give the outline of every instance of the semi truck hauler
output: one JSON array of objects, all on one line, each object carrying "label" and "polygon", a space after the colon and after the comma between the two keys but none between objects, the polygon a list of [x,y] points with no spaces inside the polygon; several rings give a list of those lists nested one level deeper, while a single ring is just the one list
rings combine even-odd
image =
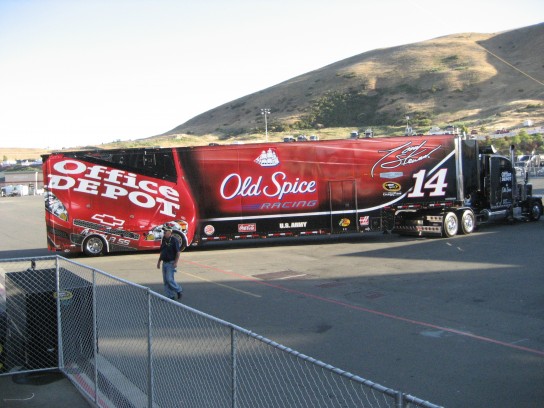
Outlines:
[{"label": "semi truck hauler", "polygon": [[492,154],[481,154],[475,141],[464,140],[456,135],[434,135],[322,141],[299,143],[266,143],[242,145],[139,149],[95,150],[54,153],[43,157],[47,237],[49,250],[99,255],[107,252],[158,249],[165,225],[170,226],[184,247],[209,241],[380,231],[390,231],[421,235],[454,236],[457,232],[471,233],[478,223],[501,218],[539,219],[542,208],[541,198],[531,197],[531,187],[526,180],[518,184],[510,159]]}]

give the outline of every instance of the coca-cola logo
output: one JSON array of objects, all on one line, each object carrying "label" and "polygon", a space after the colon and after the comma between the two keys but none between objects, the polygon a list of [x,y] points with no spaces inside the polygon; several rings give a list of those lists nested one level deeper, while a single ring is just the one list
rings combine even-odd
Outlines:
[{"label": "coca-cola logo", "polygon": [[254,232],[257,230],[256,225],[255,223],[250,223],[248,224],[238,224],[238,232],[242,233],[245,232]]},{"label": "coca-cola logo", "polygon": [[297,177],[293,180],[288,177],[284,172],[279,171],[272,174],[268,182],[264,181],[263,176],[259,176],[255,180],[251,175],[244,178],[237,173],[233,173],[227,176],[222,182],[220,188],[220,194],[224,199],[229,200],[239,196],[244,197],[257,197],[263,195],[267,197],[274,198],[281,200],[288,195],[314,193],[317,189],[317,184],[315,180],[306,181]]}]

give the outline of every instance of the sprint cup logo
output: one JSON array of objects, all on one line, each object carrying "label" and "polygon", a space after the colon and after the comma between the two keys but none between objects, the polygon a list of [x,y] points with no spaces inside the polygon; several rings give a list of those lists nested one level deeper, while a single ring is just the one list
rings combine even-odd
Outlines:
[{"label": "sprint cup logo", "polygon": [[399,183],[395,182],[384,182],[382,186],[385,191],[393,192],[400,191],[401,187],[401,186]]},{"label": "sprint cup logo", "polygon": [[401,186],[400,184],[396,182],[388,181],[389,182],[384,182],[382,185],[384,191],[383,196],[400,196],[401,194]]}]

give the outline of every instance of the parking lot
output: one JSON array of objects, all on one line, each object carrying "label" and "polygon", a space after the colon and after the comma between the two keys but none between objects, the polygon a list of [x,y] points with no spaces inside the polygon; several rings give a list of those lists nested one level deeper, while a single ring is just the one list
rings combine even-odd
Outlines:
[{"label": "parking lot", "polygon": [[[178,278],[184,286],[184,303],[253,331],[303,353],[368,379],[448,407],[540,407],[544,405],[544,286],[542,246],[544,239],[544,218],[535,223],[500,224],[483,226],[474,234],[446,239],[422,239],[379,234],[321,237],[275,241],[213,244],[188,250],[183,254]],[[0,199],[2,226],[0,250],[3,258],[46,255],[43,197],[14,197]],[[77,257],[72,259],[161,292],[161,276],[156,267],[157,253],[137,253],[91,258]],[[535,192],[543,194],[544,179],[534,179]]]}]

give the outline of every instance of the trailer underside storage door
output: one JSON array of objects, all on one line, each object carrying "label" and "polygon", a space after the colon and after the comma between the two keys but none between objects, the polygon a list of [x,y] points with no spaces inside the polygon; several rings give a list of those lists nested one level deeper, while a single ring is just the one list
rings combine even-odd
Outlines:
[{"label": "trailer underside storage door", "polygon": [[329,198],[331,214],[331,233],[354,232],[358,231],[357,214],[356,185],[354,180],[343,180],[339,181],[329,181]]}]

